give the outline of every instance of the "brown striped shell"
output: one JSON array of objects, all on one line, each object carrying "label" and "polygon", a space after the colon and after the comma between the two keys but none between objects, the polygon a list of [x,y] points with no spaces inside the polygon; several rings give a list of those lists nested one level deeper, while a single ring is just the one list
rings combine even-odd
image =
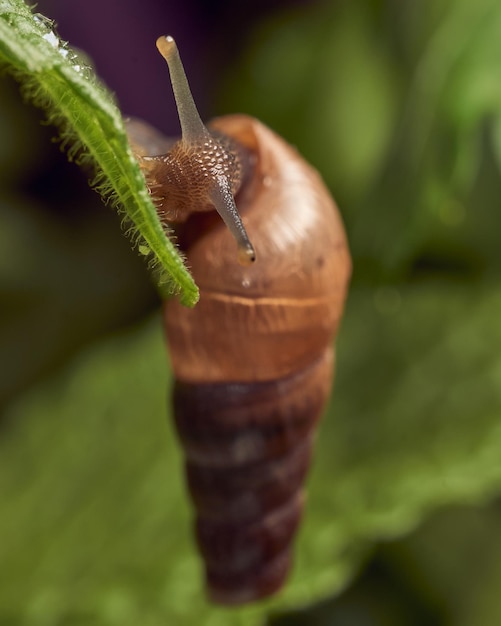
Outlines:
[{"label": "brown striped shell", "polygon": [[[237,604],[254,601],[276,592],[283,585],[292,564],[292,546],[305,501],[303,486],[309,467],[318,421],[330,392],[333,377],[334,339],[343,309],[351,268],[345,233],[336,206],[317,172],[293,148],[257,120],[241,114],[217,118],[206,130],[198,116],[172,38],[162,38],[156,43],[169,64],[184,138],[174,146],[141,122],[129,122],[129,138],[162,216],[180,221],[177,239],[200,290],[200,300],[194,309],[183,308],[175,298],[164,303],[165,330],[175,379],[173,398],[176,427],[184,449],[186,477],[195,511],[195,535],[205,567],[209,598],[221,604]],[[221,162],[211,160],[215,150],[223,155]],[[210,208],[212,201],[225,222]],[[236,260],[235,239],[238,246],[240,264]],[[175,156],[188,150],[189,158]],[[162,148],[170,151],[157,157]],[[213,191],[217,182],[223,190]]]},{"label": "brown striped shell", "polygon": [[350,271],[350,258],[339,214],[318,174],[287,144],[257,120],[241,115],[217,119],[212,126],[241,141],[254,157],[254,172],[235,199],[258,259],[255,264],[244,268],[236,263],[233,238],[220,220],[208,224],[205,216],[193,214],[180,231],[180,240],[200,292],[200,301],[194,309],[185,309],[175,299],[167,302],[164,309],[165,328],[176,382],[174,389],[175,422],[185,450],[187,481],[196,511],[196,537],[205,565],[210,598],[225,604],[249,602],[274,593],[282,586],[291,564],[291,548],[304,503],[303,484],[308,469],[317,423],[331,389],[333,369],[333,341],[343,308]]}]

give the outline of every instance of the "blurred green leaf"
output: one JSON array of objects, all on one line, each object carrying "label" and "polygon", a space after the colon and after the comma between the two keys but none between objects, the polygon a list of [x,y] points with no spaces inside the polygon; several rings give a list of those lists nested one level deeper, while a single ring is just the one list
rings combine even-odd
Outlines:
[{"label": "blurred green leaf", "polygon": [[342,196],[354,201],[362,195],[379,171],[390,142],[397,101],[398,87],[393,61],[382,39],[377,37],[376,25],[371,17],[369,3],[325,3],[315,7],[285,12],[260,27],[253,35],[245,55],[229,78],[222,100],[228,111],[245,110],[265,122],[300,148],[305,157],[319,168],[327,183]]},{"label": "blurred green leaf", "polygon": [[[466,273],[483,271],[500,262],[495,235],[501,228],[497,198],[499,170],[483,181],[484,193],[476,185],[485,163],[484,139],[487,132],[499,155],[499,143],[496,120],[501,113],[501,4],[496,0],[445,0],[438,2],[430,0],[415,6],[408,3],[321,3],[280,13],[255,30],[243,55],[227,78],[222,99],[227,110],[242,110],[258,116],[294,144],[320,170],[337,199],[346,222],[355,268],[355,279],[367,281],[404,280],[423,257],[436,256],[435,251],[440,250],[439,264],[463,266]],[[484,240],[469,237],[483,229]],[[489,228],[482,227],[488,212]]]},{"label": "blurred green leaf", "polygon": [[[483,142],[486,127],[491,132],[490,118],[501,113],[500,83],[501,77],[501,5],[494,0],[482,0],[472,3],[467,0],[443,2],[431,19],[418,19],[421,29],[419,40],[413,55],[402,59],[400,73],[410,77],[399,117],[398,134],[381,178],[370,192],[358,214],[351,240],[354,246],[394,275],[402,276],[430,244],[456,237],[454,230],[462,221],[461,214],[469,220],[468,227],[478,228],[478,200],[475,196],[475,186],[484,157]],[[391,18],[403,24],[406,6],[402,4]],[[448,211],[451,206],[463,207],[451,222]],[[494,212],[496,194],[491,190],[489,209]],[[495,211],[496,229],[501,227],[499,212]],[[406,35],[416,26],[408,19]],[[428,1],[425,13],[433,13]],[[480,257],[485,250],[482,246],[477,249]]]},{"label": "blurred green leaf", "polygon": [[495,120],[493,126],[493,145],[495,154],[500,172],[501,170],[501,113]]},{"label": "blurred green leaf", "polygon": [[50,214],[27,196],[0,193],[0,369],[2,373],[0,381],[0,414],[7,399],[41,376],[47,375],[52,369],[93,337],[127,323],[141,315],[152,301],[152,292],[144,266],[136,261],[123,237],[110,235],[116,233],[116,221],[110,212],[102,211],[89,217],[89,207],[85,205],[86,219],[74,219],[69,223]]},{"label": "blurred green leaf", "polygon": [[501,544],[499,536],[500,511],[499,502],[487,507],[453,506],[434,515],[415,533],[404,539],[382,546],[377,559],[385,562],[390,570],[399,576],[401,583],[413,593],[435,608],[435,614],[443,616],[441,623],[454,624],[460,626],[475,626],[479,624],[497,624],[501,618],[501,606],[499,602],[499,591],[501,579]]},{"label": "blurred green leaf", "polygon": [[165,389],[168,377],[158,325],[148,326],[134,334],[107,343],[83,356],[68,373],[14,405],[5,417],[0,459],[1,531],[0,561],[3,565],[0,584],[0,611],[26,625],[44,623],[121,624],[162,624],[260,624],[266,612],[311,602],[342,588],[350,580],[373,541],[407,533],[436,508],[457,503],[482,503],[501,492],[501,432],[498,415],[501,404],[501,363],[490,347],[500,341],[501,296],[496,285],[469,292],[450,284],[429,284],[413,287],[353,291],[341,337],[338,378],[333,403],[320,431],[317,459],[311,476],[308,511],[298,544],[296,569],[284,593],[276,600],[242,610],[222,610],[208,606],[203,599],[201,570],[191,537],[187,498],[182,485],[180,451],[165,421]]}]

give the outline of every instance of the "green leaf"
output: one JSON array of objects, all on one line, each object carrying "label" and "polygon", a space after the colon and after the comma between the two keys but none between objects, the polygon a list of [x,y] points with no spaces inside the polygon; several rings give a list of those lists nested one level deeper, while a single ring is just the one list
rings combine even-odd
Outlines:
[{"label": "green leaf", "polygon": [[181,452],[166,419],[167,370],[158,321],[87,353],[62,376],[22,399],[6,414],[0,448],[0,563],[0,621],[27,626],[49,623],[92,624],[96,626],[146,624],[259,625],[270,611],[283,610],[319,599],[340,590],[351,579],[374,541],[404,535],[441,506],[487,502],[501,493],[501,430],[498,417],[501,407],[501,361],[491,347],[501,342],[501,298],[497,285],[468,290],[445,283],[409,287],[353,291],[341,333],[335,394],[320,431],[317,454],[310,481],[306,519],[299,536],[295,571],[284,592],[274,600],[244,609],[218,609],[205,603],[201,568],[191,535],[189,504],[183,485]]},{"label": "green leaf", "polygon": [[153,265],[158,265],[161,271],[160,284],[166,284],[171,291],[180,292],[183,303],[193,307],[198,298],[197,288],[170,240],[166,236],[153,205],[138,165],[129,148],[121,115],[111,95],[97,79],[87,62],[58,37],[51,21],[39,14],[33,14],[22,0],[0,0],[0,62],[22,82],[26,96],[47,110],[49,121],[61,127],[62,144],[68,149],[69,156],[79,162],[92,161],[98,172],[94,184],[101,193],[124,211],[127,225],[131,225],[130,233],[135,244],[139,244],[153,256]]},{"label": "green leaf", "polygon": [[[478,222],[478,210],[481,205],[475,194],[481,167],[485,167],[483,143],[489,118],[501,114],[501,41],[499,34],[501,23],[501,4],[495,0],[481,0],[473,3],[466,0],[441,2],[440,18],[427,21],[420,15],[417,22],[408,19],[407,7],[401,5],[391,19],[408,24],[401,38],[420,36],[420,44],[411,59],[404,58],[401,69],[402,77],[412,76],[402,106],[398,136],[381,180],[368,196],[361,211],[351,242],[358,248],[397,275],[427,248],[434,245],[437,239],[452,239],[454,228],[462,223],[469,229],[474,220]],[[461,208],[453,217],[454,224],[449,220],[451,207]],[[426,2],[426,13],[434,10],[435,2]],[[492,212],[495,201],[494,191],[490,198]],[[469,213],[470,224],[460,217]],[[479,246],[478,255],[483,255],[485,247]]]},{"label": "green leaf", "polygon": [[[417,532],[404,539],[386,546],[382,553],[390,568],[409,587],[414,588],[417,598],[430,597],[435,608],[440,606],[440,615],[447,615],[446,623],[462,626],[476,626],[480,624],[498,624],[501,619],[501,605],[499,601],[499,592],[501,581],[501,542],[499,534],[499,505],[495,502],[487,507],[456,506],[448,508],[431,517]],[[417,623],[443,623],[431,620]]]},{"label": "green leaf", "polygon": [[258,25],[243,58],[235,67],[225,94],[228,110],[245,110],[264,121],[294,144],[320,171],[330,186],[351,201],[358,199],[377,175],[389,146],[397,97],[394,64],[382,40],[376,38],[369,4],[324,3],[315,7],[290,10]]},{"label": "green leaf", "polygon": [[[430,0],[411,6],[407,3],[319,3],[287,10],[267,20],[259,21],[239,62],[234,67],[224,92],[227,110],[246,110],[267,122],[291,142],[319,169],[337,199],[345,221],[356,270],[355,279],[403,280],[425,256],[473,273],[481,265],[491,268],[499,247],[494,237],[501,227],[496,179],[478,181],[485,168],[485,135],[491,131],[490,118],[500,116],[501,54],[501,3],[496,0]],[[487,246],[485,237],[472,240],[468,235],[480,230],[491,240]],[[499,154],[499,141],[494,134],[494,146]]]}]

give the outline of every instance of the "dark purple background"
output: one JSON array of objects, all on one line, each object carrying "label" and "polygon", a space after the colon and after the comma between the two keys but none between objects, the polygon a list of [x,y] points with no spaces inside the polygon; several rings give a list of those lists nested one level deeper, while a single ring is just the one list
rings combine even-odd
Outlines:
[{"label": "dark purple background", "polygon": [[211,96],[226,65],[232,62],[245,42],[248,31],[256,22],[280,8],[309,3],[305,1],[277,0],[273,1],[259,0],[237,2],[233,0],[219,0],[211,2],[200,0],[40,0],[36,10],[57,21],[59,34],[74,46],[82,49],[91,57],[100,76],[115,93],[124,114],[138,116],[148,121],[168,134],[179,134],[179,128],[166,65],[156,49],[155,42],[160,35],[170,34],[176,39],[201,116],[205,119],[214,113],[211,109]]}]

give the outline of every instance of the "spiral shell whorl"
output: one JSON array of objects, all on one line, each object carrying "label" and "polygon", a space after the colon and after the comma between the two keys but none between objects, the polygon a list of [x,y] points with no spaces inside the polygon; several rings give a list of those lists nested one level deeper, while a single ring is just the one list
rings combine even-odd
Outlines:
[{"label": "spiral shell whorl", "polygon": [[189,311],[173,299],[164,304],[164,322],[175,379],[174,406],[176,426],[186,454],[186,477],[196,512],[195,533],[205,564],[208,592],[212,600],[225,605],[255,601],[280,590],[290,568],[293,539],[301,517],[304,502],[303,485],[309,467],[316,426],[332,385],[333,343],[342,313],[351,267],[347,241],[337,208],[319,175],[290,145],[257,120],[244,115],[223,116],[204,126],[197,111],[174,39],[168,35],[157,40],[157,47],[168,64],[182,130],[182,139],[175,144],[134,119],[128,123],[129,142],[139,161],[161,220],[177,222],[176,237],[200,290],[200,302]]},{"label": "spiral shell whorl", "polygon": [[304,499],[303,484],[309,467],[316,426],[327,397],[332,373],[332,353],[330,347],[318,360],[300,372],[279,380],[257,383],[211,384],[195,385],[177,382],[174,389],[174,403],[176,426],[185,450],[187,481],[196,510],[196,536],[205,564],[209,595],[213,601],[231,604],[253,601],[271,594],[281,587],[290,569],[292,541],[301,517]]},{"label": "spiral shell whorl", "polygon": [[246,268],[235,263],[232,237],[211,213],[194,213],[178,230],[178,240],[200,289],[200,301],[194,309],[186,310],[174,299],[165,304],[164,320],[175,379],[174,404],[176,427],[185,451],[187,480],[195,510],[195,531],[200,553],[205,563],[208,594],[213,601],[223,604],[241,604],[269,596],[281,588],[290,569],[292,545],[304,505],[303,485],[309,466],[316,426],[331,388],[333,363],[332,345],[343,308],[350,271],[350,259],[343,227],[336,207],[319,175],[296,151],[255,119],[237,115],[217,119],[209,127],[241,145],[247,172],[236,201],[246,227],[256,246],[257,261]]}]

